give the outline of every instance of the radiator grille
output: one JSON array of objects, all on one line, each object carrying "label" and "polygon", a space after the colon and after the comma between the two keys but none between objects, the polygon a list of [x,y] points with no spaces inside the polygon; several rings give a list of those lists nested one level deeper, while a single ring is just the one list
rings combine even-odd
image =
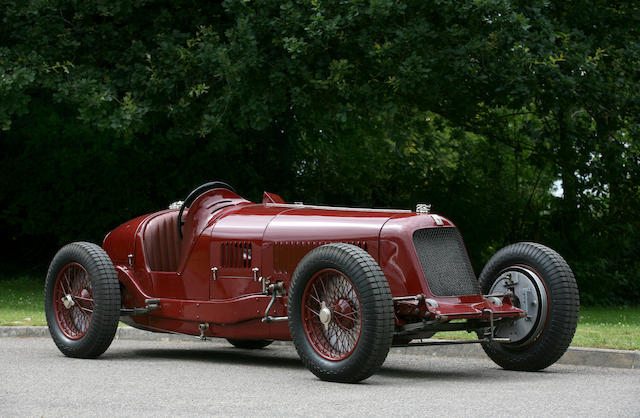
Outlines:
[{"label": "radiator grille", "polygon": [[431,292],[437,296],[453,296],[479,294],[480,290],[479,284],[475,276],[460,234],[456,228],[428,228],[415,231],[413,235],[414,245]]}]

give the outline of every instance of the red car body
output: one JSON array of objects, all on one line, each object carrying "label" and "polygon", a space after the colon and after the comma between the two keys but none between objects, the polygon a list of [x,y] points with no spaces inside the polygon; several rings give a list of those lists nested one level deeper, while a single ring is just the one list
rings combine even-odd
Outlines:
[{"label": "red car body", "polygon": [[[262,204],[251,203],[227,189],[214,189],[199,196],[185,213],[184,238],[179,240],[175,225],[178,210],[167,210],[139,217],[120,226],[106,236],[103,247],[113,261],[123,288],[123,307],[130,308],[145,306],[146,299],[158,299],[159,307],[147,314],[132,316],[126,323],[146,330],[201,335],[201,324],[208,324],[203,336],[242,339],[290,340],[291,336],[286,322],[263,321],[271,297],[263,292],[262,279],[273,283],[282,281],[286,290],[298,263],[311,249],[334,242],[350,243],[366,250],[379,265],[388,281],[394,301],[395,319],[398,328],[423,318],[456,319],[489,319],[490,311],[495,319],[521,316],[523,311],[511,305],[509,298],[497,305],[486,299],[479,291],[462,294],[436,294],[432,291],[414,244],[414,232],[425,229],[455,230],[454,223],[436,214],[419,214],[411,211],[343,208],[287,204],[277,195],[265,192]],[[461,240],[455,240],[461,247],[447,260],[433,260],[439,264],[456,263],[471,269]],[[287,295],[278,298],[268,314],[273,317],[287,317]],[[448,277],[451,281],[466,280],[470,277]]]},{"label": "red car body", "polygon": [[[288,204],[278,195],[265,192],[261,203],[253,203],[239,196],[226,183],[212,182],[200,186],[170,209],[138,217],[109,232],[101,246],[81,241],[65,245],[52,260],[45,284],[45,311],[52,338],[60,350],[69,357],[96,358],[110,346],[120,321],[148,331],[226,338],[234,346],[245,349],[262,349],[275,340],[292,340],[303,363],[321,379],[340,382],[356,382],[371,376],[383,363],[391,346],[480,343],[491,359],[508,370],[541,370],[557,361],[570,344],[577,324],[579,297],[574,275],[560,254],[538,243],[522,242],[502,248],[488,262],[478,279],[474,274],[461,236],[451,220],[430,212],[426,205],[418,205],[417,212],[401,210],[344,208]],[[429,339],[439,331],[467,331],[478,335],[475,339],[448,341]]]}]

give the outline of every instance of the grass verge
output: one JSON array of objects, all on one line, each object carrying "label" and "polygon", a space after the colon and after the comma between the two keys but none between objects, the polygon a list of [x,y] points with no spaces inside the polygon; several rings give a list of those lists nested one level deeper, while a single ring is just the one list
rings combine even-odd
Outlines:
[{"label": "grass verge", "polygon": [[0,326],[37,326],[46,325],[44,310],[44,278],[39,279],[31,277],[18,277],[9,279],[0,279]]},{"label": "grass verge", "polygon": [[573,346],[586,347],[611,348],[631,350],[640,350],[640,307],[622,307],[614,308],[587,307],[581,308],[580,319],[577,331],[572,343]]},{"label": "grass verge", "polygon": [[[582,307],[577,331],[571,346],[583,347],[606,348],[633,350],[640,350],[640,307],[622,307],[616,308]],[[0,279],[0,326],[35,326],[46,325],[43,296],[44,290],[44,278],[40,279],[29,277],[21,277],[8,279]],[[457,332],[453,333],[438,333],[439,338],[469,338],[469,334]]]}]

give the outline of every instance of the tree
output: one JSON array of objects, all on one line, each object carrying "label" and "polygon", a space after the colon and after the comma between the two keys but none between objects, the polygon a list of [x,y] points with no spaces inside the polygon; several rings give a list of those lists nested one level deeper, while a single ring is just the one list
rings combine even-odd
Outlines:
[{"label": "tree", "polygon": [[[583,1],[564,5],[546,2],[381,0],[342,2],[315,0],[228,0],[217,4],[150,0],[13,2],[0,0],[2,27],[0,31],[0,206],[0,228],[16,248],[29,248],[37,237],[36,258],[46,259],[53,245],[73,239],[99,240],[103,233],[129,217],[165,206],[205,180],[222,179],[236,185],[242,193],[257,199],[262,189],[273,189],[292,199],[321,203],[409,207],[425,199],[460,224],[477,269],[503,243],[525,239],[541,240],[559,249],[574,266],[590,302],[632,300],[640,295],[638,275],[638,143],[638,7],[632,2]],[[548,191],[556,180],[562,180],[564,196],[555,199]],[[598,286],[604,276],[612,282],[605,293]]]}]

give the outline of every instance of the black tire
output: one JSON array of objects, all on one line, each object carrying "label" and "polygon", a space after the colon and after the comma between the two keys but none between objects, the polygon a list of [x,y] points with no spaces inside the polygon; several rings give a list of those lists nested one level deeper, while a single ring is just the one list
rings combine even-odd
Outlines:
[{"label": "black tire", "polygon": [[[526,300],[530,300],[526,308],[531,310],[528,318],[521,318],[516,321],[531,321],[527,323],[514,323],[511,327],[521,327],[521,334],[511,343],[502,343],[494,342],[482,344],[484,350],[493,361],[504,369],[522,371],[539,371],[553,364],[565,353],[571,342],[577,326],[579,307],[579,293],[574,274],[564,259],[555,251],[540,244],[528,242],[521,242],[503,248],[492,257],[483,270],[479,279],[484,294],[489,294],[493,286],[505,286],[497,280],[504,280],[507,274],[516,274],[525,282],[524,286],[535,288],[535,292],[529,291]],[[524,302],[516,300],[516,305]]]},{"label": "black tire", "polygon": [[318,247],[307,254],[297,266],[292,279],[288,303],[289,327],[295,347],[305,366],[322,380],[349,383],[359,382],[369,377],[379,369],[385,360],[392,343],[394,328],[393,302],[387,280],[375,260],[364,249],[348,244],[336,243]]},{"label": "black tire", "polygon": [[[68,357],[83,358],[96,358],[106,351],[114,337],[118,326],[121,304],[119,283],[116,271],[108,255],[97,245],[85,242],[76,242],[67,245],[60,249],[51,262],[45,282],[45,311],[49,330],[53,340],[61,352]],[[74,304],[69,307],[64,306],[64,299],[68,298],[67,303]]]},{"label": "black tire", "polygon": [[271,340],[248,340],[230,339],[226,340],[236,348],[247,349],[261,349],[267,347],[274,342]]}]

